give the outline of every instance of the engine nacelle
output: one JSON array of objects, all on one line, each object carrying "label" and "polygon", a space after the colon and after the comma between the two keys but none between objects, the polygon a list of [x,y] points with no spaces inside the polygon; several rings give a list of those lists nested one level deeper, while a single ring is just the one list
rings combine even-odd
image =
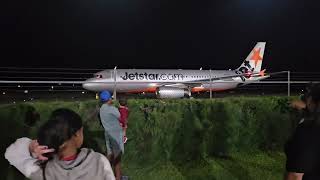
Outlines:
[{"label": "engine nacelle", "polygon": [[159,87],[158,89],[157,87],[156,94],[158,98],[164,98],[162,99],[169,98],[182,98],[186,96],[190,96],[189,91],[185,89],[174,87]]}]

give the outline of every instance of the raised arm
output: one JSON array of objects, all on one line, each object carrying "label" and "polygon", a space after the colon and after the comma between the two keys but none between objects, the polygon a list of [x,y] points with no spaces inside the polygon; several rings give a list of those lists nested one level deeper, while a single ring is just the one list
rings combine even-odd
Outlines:
[{"label": "raised arm", "polygon": [[23,174],[27,177],[29,178],[31,174],[41,169],[40,168],[36,163],[39,160],[47,160],[42,154],[55,151],[53,149],[49,149],[45,146],[40,146],[37,142],[36,140],[31,141],[33,140],[24,137],[24,138],[17,139],[16,141],[7,148],[5,154],[5,158],[8,160],[10,164],[14,166]]},{"label": "raised arm", "polygon": [[5,156],[5,157],[9,162],[10,164],[14,166],[23,174],[27,177],[29,178],[31,174],[39,170],[41,168],[36,164],[37,160],[37,159],[32,157],[29,150],[29,146],[32,141],[31,139],[27,138],[22,138],[18,139],[6,149]]}]

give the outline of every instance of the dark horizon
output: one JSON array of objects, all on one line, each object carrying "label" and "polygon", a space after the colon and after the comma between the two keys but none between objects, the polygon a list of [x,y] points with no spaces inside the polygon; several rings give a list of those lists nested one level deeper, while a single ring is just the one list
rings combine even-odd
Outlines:
[{"label": "dark horizon", "polygon": [[147,1],[143,0],[137,1],[112,0],[107,2],[98,0],[88,2],[82,0],[78,1],[51,2],[47,1],[37,2],[15,1],[8,1],[7,6],[1,7],[1,67],[46,67],[75,68],[90,68],[105,69],[114,67],[123,68],[151,68],[194,69],[234,69],[238,67],[258,41],[267,41],[263,67],[270,72],[285,70],[304,72],[317,72],[319,63],[317,52],[319,51],[320,29],[317,23],[320,15],[316,11],[320,4],[313,2],[264,0],[260,1],[251,1],[247,0],[226,2],[210,1],[197,2],[187,1]]}]

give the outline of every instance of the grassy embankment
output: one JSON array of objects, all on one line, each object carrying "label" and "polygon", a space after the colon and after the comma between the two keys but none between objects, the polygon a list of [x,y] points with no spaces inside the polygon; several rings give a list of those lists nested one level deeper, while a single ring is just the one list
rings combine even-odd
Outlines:
[{"label": "grassy embankment", "polygon": [[[281,179],[283,175],[285,158],[282,152],[282,148],[295,123],[298,118],[298,114],[293,114],[287,106],[287,99],[282,97],[265,97],[261,98],[255,97],[241,97],[207,100],[129,100],[130,112],[128,134],[128,140],[123,158],[123,173],[134,179],[217,179]],[[85,146],[93,148],[99,151],[104,151],[103,129],[100,124],[95,110],[98,104],[94,100],[84,102],[39,102],[11,105],[0,105],[1,133],[1,154],[3,154],[6,147],[18,137],[25,136],[34,137],[37,129],[49,115],[51,111],[59,107],[65,107],[73,109],[82,116],[85,126]],[[22,178],[1,156],[0,160],[1,176],[9,180]],[[33,124],[29,117],[32,110],[40,113],[40,120]]]}]

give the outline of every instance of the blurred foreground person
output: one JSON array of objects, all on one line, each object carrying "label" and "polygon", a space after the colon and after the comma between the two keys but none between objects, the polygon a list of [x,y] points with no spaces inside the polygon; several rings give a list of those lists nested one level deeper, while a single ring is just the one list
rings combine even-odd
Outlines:
[{"label": "blurred foreground person", "polygon": [[108,91],[102,91],[100,94],[100,99],[103,104],[102,105],[100,109],[100,119],[103,126],[105,130],[105,136],[107,151],[106,155],[114,169],[114,173],[116,178],[116,180],[120,180],[121,178],[121,157],[124,151],[123,134],[123,132],[119,122],[120,114],[118,109],[114,106],[113,107],[112,97],[111,93]]},{"label": "blurred foreground person", "polygon": [[81,148],[83,141],[83,130],[81,118],[77,113],[67,109],[56,109],[51,115],[49,119],[39,130],[37,140],[32,140],[28,138],[21,138],[7,148],[5,155],[5,158],[22,173],[27,177],[33,180],[89,180],[114,180],[115,178],[109,162],[105,157],[105,156],[90,149],[85,148]]},{"label": "blurred foreground person", "polygon": [[287,173],[285,179],[288,180],[320,180],[320,104],[320,84],[311,84],[307,89],[306,93],[303,97],[301,101],[294,101],[292,104],[293,107],[304,111],[304,117],[300,122],[291,138],[288,141],[285,147],[285,152],[287,159],[286,163],[286,167]]}]

